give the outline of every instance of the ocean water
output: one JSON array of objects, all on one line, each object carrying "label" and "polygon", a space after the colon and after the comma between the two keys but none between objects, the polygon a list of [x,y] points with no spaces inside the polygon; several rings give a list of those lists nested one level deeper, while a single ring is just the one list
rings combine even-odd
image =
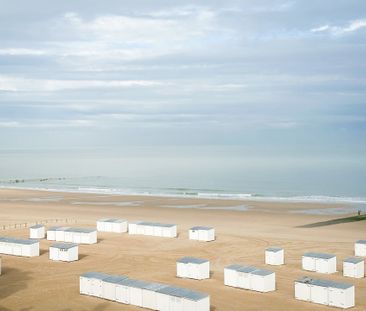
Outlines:
[{"label": "ocean water", "polygon": [[241,199],[282,201],[280,200],[303,201],[338,202],[366,205],[366,161],[362,156],[338,155],[323,155],[286,154],[254,153],[242,147],[176,147],[132,147],[116,150],[91,149],[85,150],[4,150],[0,151],[0,187],[13,187],[110,194],[132,194]]}]

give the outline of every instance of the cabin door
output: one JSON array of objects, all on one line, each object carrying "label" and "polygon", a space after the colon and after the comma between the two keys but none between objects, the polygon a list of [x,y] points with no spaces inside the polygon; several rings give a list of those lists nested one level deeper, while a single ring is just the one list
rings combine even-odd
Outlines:
[{"label": "cabin door", "polygon": [[344,308],[345,296],[346,295],[344,290],[333,288],[329,288],[329,305],[332,306]]}]

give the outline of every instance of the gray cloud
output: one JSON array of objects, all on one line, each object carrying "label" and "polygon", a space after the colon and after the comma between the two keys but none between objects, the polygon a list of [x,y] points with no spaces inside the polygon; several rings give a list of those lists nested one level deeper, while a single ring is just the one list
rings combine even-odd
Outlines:
[{"label": "gray cloud", "polygon": [[32,134],[40,144],[52,144],[45,130],[54,129],[64,138],[60,141],[67,146],[69,130],[80,133],[72,139],[94,135],[114,137],[120,135],[146,144],[140,131],[149,130],[149,141],[170,144],[181,136],[198,136],[191,143],[243,144],[249,141],[255,145],[268,144],[268,130],[278,140],[285,139],[290,145],[295,139],[311,146],[314,134],[325,145],[351,137],[353,141],[360,142],[366,133],[365,118],[366,73],[364,63],[366,32],[366,3],[357,0],[293,1],[280,0],[234,1],[153,1],[106,1],[103,5],[98,1],[64,1],[57,3],[37,0],[32,3],[1,1],[0,24],[0,139],[13,146],[8,137]]}]

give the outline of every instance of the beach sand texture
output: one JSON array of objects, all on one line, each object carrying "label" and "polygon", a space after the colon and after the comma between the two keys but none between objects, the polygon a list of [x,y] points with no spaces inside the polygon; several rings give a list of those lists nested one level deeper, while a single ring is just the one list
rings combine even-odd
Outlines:
[{"label": "beach sand texture", "polygon": [[[366,238],[366,221],[308,228],[298,227],[336,218],[340,215],[312,215],[293,212],[306,209],[328,209],[342,206],[323,204],[285,203],[239,201],[138,196],[118,196],[71,193],[56,193],[41,191],[1,189],[0,194],[0,236],[29,237],[29,228],[8,228],[15,224],[26,223],[30,225],[37,221],[48,221],[47,226],[60,225],[95,227],[97,218],[116,217],[131,221],[144,220],[178,224],[179,238],[167,238],[98,232],[98,243],[93,245],[79,245],[80,260],[72,263],[53,262],[48,259],[48,248],[52,241],[41,240],[41,257],[28,258],[2,255],[2,274],[0,278],[0,310],[86,310],[100,311],[109,310],[142,310],[137,308],[79,294],[79,277],[83,272],[94,271],[123,275],[144,280],[166,283],[205,292],[211,296],[211,311],[260,310],[332,310],[328,307],[294,300],[294,280],[305,275],[354,284],[356,288],[356,307],[351,310],[366,310],[366,280],[342,277],[342,260],[353,255],[354,241]],[[267,268],[276,272],[277,291],[269,293],[259,293],[227,287],[223,283],[223,268],[233,262]],[[191,256],[210,259],[212,279],[200,281],[176,278],[176,260],[184,256]],[[337,255],[338,272],[330,276],[301,270],[301,255],[307,251],[315,251],[333,253]],[[196,225],[214,226],[216,230],[217,240],[209,243],[188,240],[188,229]],[[264,249],[269,246],[284,246],[286,264],[282,266],[265,266],[264,261]],[[232,211],[229,207],[248,206],[248,211]]]}]

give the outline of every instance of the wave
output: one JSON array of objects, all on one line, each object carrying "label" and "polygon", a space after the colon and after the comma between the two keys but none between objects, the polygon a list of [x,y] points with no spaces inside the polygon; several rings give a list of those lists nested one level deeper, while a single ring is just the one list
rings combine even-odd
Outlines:
[{"label": "wave", "polygon": [[19,185],[15,186],[13,185],[9,186],[3,185],[0,188],[33,190],[55,192],[86,193],[94,194],[113,195],[140,196],[156,196],[161,197],[184,198],[220,199],[246,201],[256,201],[306,203],[327,203],[362,204],[366,204],[366,197],[352,197],[334,196],[318,195],[296,196],[267,196],[262,194],[252,193],[217,192],[208,190],[203,192],[195,189],[181,188],[155,188],[157,189],[149,188],[138,188],[134,189],[113,187],[98,187],[59,185],[56,187],[28,187]]}]

